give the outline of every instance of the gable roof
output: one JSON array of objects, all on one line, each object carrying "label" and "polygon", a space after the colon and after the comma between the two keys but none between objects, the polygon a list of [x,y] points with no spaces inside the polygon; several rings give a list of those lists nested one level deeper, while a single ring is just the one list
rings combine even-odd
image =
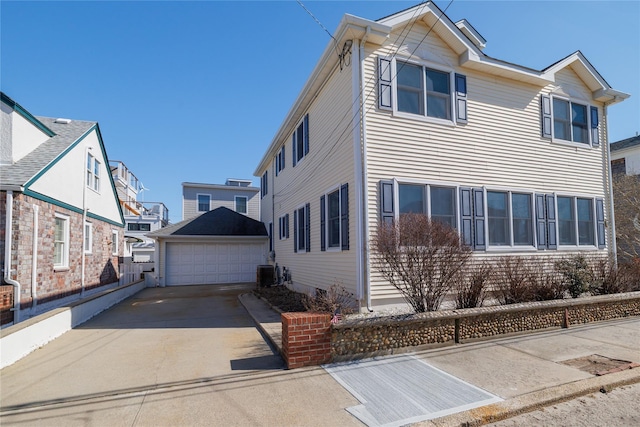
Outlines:
[{"label": "gable roof", "polygon": [[15,189],[24,187],[28,183],[39,173],[62,155],[84,136],[97,126],[97,122],[80,121],[74,120],[66,124],[56,123],[56,119],[44,117],[37,117],[37,120],[53,132],[54,134],[50,139],[41,144],[34,150],[23,158],[11,165],[2,166],[2,188],[11,187]]},{"label": "gable roof", "polygon": [[610,144],[610,150],[611,152],[625,149],[637,146],[640,146],[640,135],[636,135],[636,136],[615,142]]},{"label": "gable roof", "polygon": [[182,221],[147,234],[145,236],[155,238],[159,237],[178,236],[224,236],[267,237],[268,235],[265,225],[261,222],[245,216],[225,207],[220,207],[193,218]]},{"label": "gable roof", "polygon": [[[593,93],[594,99],[611,105],[629,98],[628,94],[614,90],[610,86],[587,60],[581,52],[575,52],[543,70],[537,70],[490,57],[481,50],[485,39],[465,20],[455,23],[430,0],[375,21],[345,14],[334,33],[334,39],[329,42],[322,55],[263,156],[254,172],[254,176],[259,176],[274,156],[282,140],[291,133],[321,89],[340,59],[335,53],[335,45],[342,46],[346,40],[366,41],[367,44],[380,45],[387,41],[393,32],[405,26],[420,22],[432,29],[458,55],[459,61],[457,65],[463,68],[477,70],[485,73],[531,84],[542,87],[554,82],[556,73],[569,67],[579,75]],[[352,49],[359,49],[356,43]]]}]

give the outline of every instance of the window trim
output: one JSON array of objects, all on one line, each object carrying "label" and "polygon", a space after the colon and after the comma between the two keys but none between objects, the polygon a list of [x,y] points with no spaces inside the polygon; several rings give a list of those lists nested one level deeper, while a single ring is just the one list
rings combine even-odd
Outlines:
[{"label": "window trim", "polygon": [[100,169],[102,163],[93,155],[87,150],[86,163],[86,178],[85,183],[86,187],[95,192],[100,194],[100,181],[101,183]]},{"label": "window trim", "polygon": [[[83,254],[92,254],[93,240],[93,225],[90,221],[85,221],[84,228]],[[88,247],[87,249],[87,245],[88,243]]]},{"label": "window trim", "polygon": [[[558,245],[558,249],[565,249],[582,250],[586,249],[591,250],[599,250],[598,234],[597,205],[597,197],[577,194],[569,195],[565,193],[555,193],[556,201],[556,209]],[[560,241],[560,234],[559,225],[560,219],[558,216],[559,212],[558,207],[558,198],[570,198],[574,215],[574,218],[572,219],[575,236],[575,244],[562,244]],[[590,200],[592,231],[593,244],[580,244],[578,209],[577,203],[578,199]]]},{"label": "window trim", "polygon": [[[294,252],[299,254],[302,253],[310,252],[309,242],[307,238],[309,234],[310,226],[307,222],[307,218],[311,215],[307,211],[307,209],[310,209],[309,204],[303,204],[294,210],[295,219],[294,222],[294,241],[295,250]],[[302,246],[299,245],[300,241],[300,231],[304,232],[303,233],[304,245]],[[303,222],[301,227],[300,220],[300,212],[302,212],[302,218]]]},{"label": "window trim", "polygon": [[[586,149],[597,148],[598,145],[594,143],[592,129],[592,123],[591,110],[594,105],[583,99],[560,95],[552,93],[548,95],[550,99],[551,137],[551,142],[557,144],[566,145]],[[568,124],[571,138],[570,140],[563,139],[556,137],[555,132],[555,116],[554,100],[556,99],[568,102],[569,106],[569,120]],[[579,105],[585,107],[586,121],[586,130],[587,142],[578,142],[573,140],[573,121],[571,118],[573,104]]]},{"label": "window trim", "polygon": [[411,179],[397,178],[394,183],[394,204],[397,208],[395,214],[395,220],[398,220],[400,215],[400,208],[399,195],[400,185],[421,185],[425,187],[424,196],[425,194],[424,204],[423,208],[425,209],[424,213],[430,218],[432,217],[431,187],[446,188],[453,190],[455,223],[455,228],[459,233],[461,225],[460,224],[461,216],[459,212],[460,208],[460,201],[458,195],[460,185],[436,181]]},{"label": "window trim", "polygon": [[[487,246],[487,251],[499,251],[503,250],[516,251],[523,250],[527,251],[532,250],[537,250],[536,218],[535,217],[535,196],[536,192],[529,190],[521,189],[488,188],[484,187],[485,211],[486,218],[485,225],[485,231]],[[508,245],[501,245],[491,244],[489,225],[490,221],[488,199],[488,192],[503,193],[507,193],[507,207],[508,241]],[[531,244],[516,244],[514,232],[513,199],[514,194],[529,196],[530,229],[531,237]]]},{"label": "window trim", "polygon": [[[238,195],[234,196],[234,211],[241,214],[246,215],[248,215],[248,197],[246,196],[236,196]],[[242,212],[238,211],[238,199],[244,199],[245,201],[245,212]]]},{"label": "window trim", "polygon": [[[342,225],[341,220],[343,211],[341,193],[341,185],[336,185],[324,192],[325,201],[324,205],[325,213],[325,229],[324,231],[325,251],[330,252],[338,252],[342,251]],[[338,242],[336,246],[330,246],[330,219],[329,214],[330,210],[329,203],[329,195],[337,192],[338,202],[338,215],[337,219],[339,227]]]},{"label": "window trim", "polygon": [[[70,235],[70,226],[69,228],[70,217],[66,215],[55,213],[54,218],[54,255],[53,260],[54,270],[65,270],[69,268],[69,257]],[[60,263],[56,264],[55,259],[55,247],[57,243],[55,236],[55,219],[59,219],[64,221],[63,239],[62,244],[63,245],[62,252],[62,259]]]},{"label": "window trim", "polygon": [[289,215],[288,213],[278,218],[280,219],[279,220],[279,240],[287,240],[289,237]]},{"label": "window trim", "polygon": [[[196,196],[196,212],[199,213],[203,213],[211,211],[211,201],[212,199],[211,194],[203,193],[197,193]],[[208,209],[206,210],[201,210],[200,207],[200,199],[199,201],[200,196],[207,197],[208,199]]]},{"label": "window trim", "polygon": [[[310,140],[309,131],[309,114],[307,113],[293,130],[291,141],[292,141],[292,166],[294,167],[303,160],[309,153],[309,145],[310,147],[309,138]],[[302,133],[301,151],[298,146],[299,142],[299,133]]]},{"label": "window trim", "polygon": [[[455,70],[447,66],[427,61],[419,61],[403,57],[398,59],[394,57],[392,60],[392,78],[391,87],[392,93],[391,110],[394,116],[455,127],[457,122],[456,117]],[[398,89],[397,78],[398,62],[405,63],[412,65],[421,67],[423,99],[424,114],[416,114],[408,112],[398,111]],[[426,69],[431,69],[435,71],[448,74],[449,92],[449,119],[427,116],[428,107],[427,100]]]},{"label": "window trim", "polygon": [[112,247],[111,254],[115,256],[119,255],[119,235],[118,230],[116,230],[112,229]]}]

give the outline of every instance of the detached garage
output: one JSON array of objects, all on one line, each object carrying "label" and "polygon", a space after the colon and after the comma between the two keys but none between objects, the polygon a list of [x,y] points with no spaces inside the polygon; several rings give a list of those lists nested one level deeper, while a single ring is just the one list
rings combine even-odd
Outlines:
[{"label": "detached garage", "polygon": [[220,207],[214,210],[153,232],[146,235],[158,241],[158,257],[157,261],[160,286],[238,283],[255,281],[257,265],[267,263],[268,235],[264,224],[224,207]]}]

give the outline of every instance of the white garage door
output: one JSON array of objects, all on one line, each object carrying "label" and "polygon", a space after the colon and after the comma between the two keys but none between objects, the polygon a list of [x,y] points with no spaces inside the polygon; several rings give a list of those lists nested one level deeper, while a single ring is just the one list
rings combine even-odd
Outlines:
[{"label": "white garage door", "polygon": [[168,243],[166,247],[166,282],[169,286],[180,285],[231,283],[254,282],[256,278],[256,266],[265,263],[266,245],[262,243]]}]

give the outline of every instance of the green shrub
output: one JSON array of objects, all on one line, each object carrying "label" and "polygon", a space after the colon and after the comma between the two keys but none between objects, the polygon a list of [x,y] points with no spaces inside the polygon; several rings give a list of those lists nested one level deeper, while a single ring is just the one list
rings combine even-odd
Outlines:
[{"label": "green shrub", "polygon": [[563,259],[556,262],[555,267],[558,272],[562,275],[565,285],[572,298],[576,298],[585,292],[589,290],[589,285],[592,280],[592,272],[585,258],[581,255],[577,255],[572,257]]}]

